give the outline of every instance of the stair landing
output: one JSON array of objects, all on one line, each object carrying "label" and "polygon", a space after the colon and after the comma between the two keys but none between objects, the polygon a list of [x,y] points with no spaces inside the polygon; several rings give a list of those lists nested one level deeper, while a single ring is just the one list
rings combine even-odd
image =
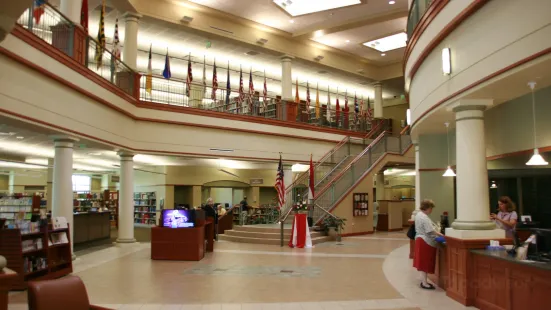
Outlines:
[{"label": "stair landing", "polygon": [[[244,243],[274,245],[280,245],[280,229],[278,224],[256,225],[234,226],[232,230],[226,230],[224,234],[219,234],[219,240]],[[324,236],[322,232],[310,230],[313,245],[333,240],[333,238],[329,236]],[[284,244],[287,244],[291,235],[291,224],[285,224],[284,229]]]}]

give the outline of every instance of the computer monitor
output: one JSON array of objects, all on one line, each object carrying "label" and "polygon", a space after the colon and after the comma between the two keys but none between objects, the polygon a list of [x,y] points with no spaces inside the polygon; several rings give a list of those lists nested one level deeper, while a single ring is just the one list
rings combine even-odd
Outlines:
[{"label": "computer monitor", "polygon": [[551,253],[551,229],[544,229],[538,228],[536,229],[532,229],[532,230],[536,236],[537,251],[540,253]]}]

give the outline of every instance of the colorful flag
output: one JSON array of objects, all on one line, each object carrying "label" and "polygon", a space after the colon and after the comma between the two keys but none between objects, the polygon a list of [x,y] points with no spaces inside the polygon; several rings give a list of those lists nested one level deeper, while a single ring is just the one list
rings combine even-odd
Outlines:
[{"label": "colorful flag", "polygon": [[206,88],[207,90],[206,81],[206,56],[204,55],[203,72],[203,98],[206,98]]},{"label": "colorful flag", "polygon": [[252,68],[250,69],[249,84],[249,112],[252,113],[253,111],[253,102],[254,88],[252,74]]},{"label": "colorful flag", "polygon": [[230,71],[229,60],[228,62],[227,77],[226,94],[225,105],[226,103],[226,109],[228,109],[230,101],[231,88],[230,87]]},{"label": "colorful flag", "polygon": [[263,94],[263,103],[264,111],[266,111],[267,107],[267,103],[268,99],[267,94],[268,96],[267,87],[267,81],[265,71],[264,72],[264,77]]},{"label": "colorful flag", "polygon": [[362,98],[360,102],[360,119],[363,119],[365,117],[364,112],[364,99],[362,94]]},{"label": "colorful flag", "polygon": [[152,87],[152,45],[150,45],[150,47],[148,59],[148,66],[146,78],[146,92],[150,93],[151,95]]},{"label": "colorful flag", "polygon": [[296,80],[296,86],[295,97],[295,101],[297,104],[300,103],[299,91],[298,86],[298,77]]},{"label": "colorful flag", "polygon": [[82,3],[81,8],[81,12],[80,23],[84,30],[87,35],[88,35],[88,23],[89,19],[88,14],[88,0],[83,0]]},{"label": "colorful flag", "polygon": [[162,74],[165,79],[170,79],[171,77],[170,61],[169,58],[168,48],[167,47],[167,52],[165,58],[165,66]]},{"label": "colorful flag", "polygon": [[243,103],[245,94],[244,93],[242,70],[241,65],[240,67],[240,84],[238,92],[239,92],[238,97],[238,105],[236,110],[238,114],[239,113]]},{"label": "colorful flag", "polygon": [[307,81],[306,99],[306,111],[308,116],[308,120],[310,118],[310,114],[311,100],[310,95],[309,82]]},{"label": "colorful flag", "polygon": [[113,47],[113,51],[112,52],[115,57],[116,58],[120,59],[121,57],[120,43],[118,27],[118,18],[116,18],[116,21],[114,31]]},{"label": "colorful flag", "polygon": [[310,160],[309,179],[309,186],[308,199],[310,200],[314,200],[315,188],[314,168],[312,157],[312,153],[311,156]]},{"label": "colorful flag", "polygon": [[47,1],[45,0],[35,0],[34,3],[34,5],[33,16],[36,24],[39,24],[42,16],[44,14],[45,10],[45,5]]},{"label": "colorful flag", "polygon": [[193,80],[191,60],[191,55],[189,52],[188,61],[188,68],[186,82],[186,95],[189,99],[190,95],[190,90],[191,84]]},{"label": "colorful flag", "polygon": [[319,93],[319,81],[317,84],[316,94],[315,111],[316,119],[319,119],[320,117],[320,110]]},{"label": "colorful flag", "polygon": [[356,93],[355,92],[354,103],[354,124],[358,124],[357,123],[359,119],[359,112],[360,114],[359,106]]},{"label": "colorful flag", "polygon": [[277,199],[278,197],[278,208],[280,211],[283,207],[285,203],[285,193],[284,174],[282,160],[281,153],[277,171],[275,186],[275,188],[278,194]]},{"label": "colorful flag", "polygon": [[100,16],[98,33],[95,54],[95,60],[97,65],[97,69],[99,69],[102,65],[103,52],[105,48],[106,40],[104,28],[105,6],[105,0],[102,0]]},{"label": "colorful flag", "polygon": [[373,117],[372,110],[370,107],[370,101],[368,96],[367,103],[366,120],[369,123],[371,123]]},{"label": "colorful flag", "polygon": [[348,99],[347,90],[345,93],[345,104],[343,109],[344,115],[343,113],[344,117],[343,123],[344,129],[349,129],[349,114]]},{"label": "colorful flag", "polygon": [[214,62],[213,72],[212,85],[212,91],[211,98],[212,100],[216,100],[216,92],[218,88],[217,73],[215,59]]},{"label": "colorful flag", "polygon": [[328,84],[327,97],[327,99],[326,118],[329,123],[331,122],[331,105],[330,92],[330,88]]},{"label": "colorful flag", "polygon": [[339,96],[338,89],[337,87],[337,91],[336,108],[336,126],[339,127],[340,119],[340,111]]}]

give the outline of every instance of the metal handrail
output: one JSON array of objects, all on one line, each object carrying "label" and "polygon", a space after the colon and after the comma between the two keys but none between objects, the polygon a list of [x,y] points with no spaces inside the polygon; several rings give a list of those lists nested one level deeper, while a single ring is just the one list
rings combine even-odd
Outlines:
[{"label": "metal handrail", "polygon": [[[289,210],[283,218],[283,219],[280,223],[280,244],[282,248],[284,245],[284,224],[286,220],[290,214],[292,210],[292,208],[289,209]],[[316,208],[316,207],[320,209],[328,215],[335,219],[340,219],[320,206],[314,203],[311,207]],[[340,227],[337,227],[337,234],[340,235]]]}]

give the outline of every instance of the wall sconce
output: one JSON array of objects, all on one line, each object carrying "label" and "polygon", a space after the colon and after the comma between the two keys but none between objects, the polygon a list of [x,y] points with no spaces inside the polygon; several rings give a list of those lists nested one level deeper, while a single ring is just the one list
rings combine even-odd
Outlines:
[{"label": "wall sconce", "polygon": [[450,49],[448,48],[444,48],[442,51],[442,68],[444,75],[448,75],[451,74],[451,62]]}]

